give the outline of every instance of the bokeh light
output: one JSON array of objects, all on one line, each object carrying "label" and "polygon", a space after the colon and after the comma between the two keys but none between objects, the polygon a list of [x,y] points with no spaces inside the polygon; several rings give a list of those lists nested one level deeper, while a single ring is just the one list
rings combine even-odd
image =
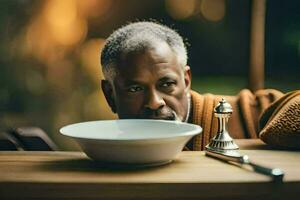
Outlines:
[{"label": "bokeh light", "polygon": [[[167,0],[151,1],[129,0],[124,1],[116,0],[22,0],[17,1],[3,1],[0,5],[1,10],[0,21],[0,49],[1,53],[0,92],[0,128],[26,126],[38,126],[45,130],[61,148],[71,150],[78,147],[73,143],[59,134],[59,129],[65,125],[84,121],[108,119],[113,119],[117,117],[110,109],[101,90],[101,81],[103,77],[99,58],[101,49],[110,33],[129,22],[152,19],[175,29],[191,44],[188,48],[189,57],[188,61],[193,73],[192,89],[205,93],[228,94],[233,95],[246,86],[249,48],[249,35],[251,8],[251,1],[201,0]],[[272,87],[285,91],[300,87],[298,82],[300,50],[299,33],[299,14],[297,1],[292,1],[285,3],[279,0],[273,0],[267,2],[266,39],[266,87]],[[280,77],[276,83],[270,82],[269,86],[267,80],[275,76]]]},{"label": "bokeh light", "polygon": [[[105,38],[91,38],[87,39],[89,19],[101,19],[108,11],[111,5],[111,0],[47,0],[40,3],[34,17],[28,23],[20,35],[13,40],[11,48],[16,49],[20,49],[19,59],[28,59],[30,63],[34,63],[35,67],[26,69],[24,78],[26,90],[31,94],[37,96],[42,96],[46,94],[51,98],[51,106],[45,109],[53,132],[57,132],[64,125],[81,121],[111,118],[117,118],[110,109],[101,90],[100,80],[103,78],[99,58],[101,49],[105,42]],[[66,143],[58,133],[51,136],[56,139],[59,143],[67,148],[73,148],[67,145],[75,146],[71,143]],[[16,54],[12,49],[11,54]]]},{"label": "bokeh light", "polygon": [[87,73],[88,73],[89,77],[95,84],[99,85],[100,83],[99,79],[103,79],[103,75],[101,70],[100,61],[100,53],[103,46],[105,42],[105,39],[99,38],[101,39],[93,39],[89,40],[82,45],[80,49],[80,54],[81,62],[82,66]]},{"label": "bokeh light", "polygon": [[200,3],[200,10],[203,17],[209,21],[217,22],[224,18],[226,11],[226,9],[225,0],[202,0]]},{"label": "bokeh light", "polygon": [[190,17],[194,14],[196,2],[196,0],[185,0],[183,4],[183,1],[181,0],[166,0],[165,3],[166,9],[169,14],[175,19],[179,19],[180,20],[185,19]]},{"label": "bokeh light", "polygon": [[114,0],[77,0],[77,7],[78,5],[80,15],[88,19],[94,19],[101,20],[101,18],[105,18],[105,16],[109,15],[110,10],[113,6]]},{"label": "bokeh light", "polygon": [[50,33],[53,38],[58,43],[62,45],[73,45],[78,43],[84,39],[86,35],[87,31],[87,23],[85,19],[79,17],[78,13],[77,4],[77,0],[62,0],[64,1],[56,0],[51,0],[46,3],[43,14],[45,19],[46,24],[49,29]]}]

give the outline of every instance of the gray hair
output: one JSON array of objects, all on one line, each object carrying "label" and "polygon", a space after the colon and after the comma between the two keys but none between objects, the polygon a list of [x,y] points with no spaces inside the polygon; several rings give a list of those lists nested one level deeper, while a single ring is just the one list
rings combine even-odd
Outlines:
[{"label": "gray hair", "polygon": [[157,23],[151,22],[135,22],[122,27],[115,31],[107,38],[106,43],[103,49],[102,48],[101,59],[102,70],[106,79],[111,81],[115,78],[116,72],[116,67],[123,53],[138,52],[152,46],[154,42],[166,42],[170,47],[177,55],[178,61],[183,68],[187,65],[187,52],[186,47],[181,36],[175,31],[166,26]]}]

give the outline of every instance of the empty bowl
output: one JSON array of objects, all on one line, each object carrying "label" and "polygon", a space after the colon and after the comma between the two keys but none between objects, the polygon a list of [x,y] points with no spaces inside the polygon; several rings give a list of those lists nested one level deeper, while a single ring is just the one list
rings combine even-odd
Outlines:
[{"label": "empty bowl", "polygon": [[60,129],[61,133],[74,139],[78,142],[84,152],[92,159],[98,161],[110,163],[137,164],[160,164],[167,163],[173,160],[182,150],[185,145],[193,136],[202,132],[202,128],[197,125],[175,121],[127,119],[125,120],[114,120],[92,121],[68,125]]}]

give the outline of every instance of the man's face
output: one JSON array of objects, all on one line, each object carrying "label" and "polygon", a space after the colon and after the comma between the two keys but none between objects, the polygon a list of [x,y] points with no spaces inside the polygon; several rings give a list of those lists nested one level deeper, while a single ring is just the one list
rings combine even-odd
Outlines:
[{"label": "man's face", "polygon": [[188,66],[182,67],[179,63],[176,55],[166,43],[157,43],[154,48],[150,48],[142,52],[126,54],[122,56],[121,61],[118,67],[118,72],[111,86],[108,81],[102,81],[102,88],[107,100],[113,111],[117,113],[120,119],[127,119],[131,118],[142,119],[156,119],[177,120],[182,121],[186,120],[189,107],[190,74],[190,70]]}]

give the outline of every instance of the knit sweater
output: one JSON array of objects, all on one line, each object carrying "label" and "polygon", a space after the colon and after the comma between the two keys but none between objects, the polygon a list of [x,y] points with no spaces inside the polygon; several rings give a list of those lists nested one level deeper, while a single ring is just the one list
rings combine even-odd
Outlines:
[{"label": "knit sweater", "polygon": [[282,97],[284,94],[276,90],[271,89],[265,90],[259,90],[254,95],[251,91],[244,89],[236,96],[224,96],[208,94],[204,94],[202,95],[194,91],[191,91],[191,99],[192,103],[190,122],[194,124],[198,124],[203,128],[203,132],[195,137],[186,145],[185,150],[203,150],[204,148],[215,135],[218,129],[217,119],[214,115],[214,107],[218,104],[222,97],[226,99],[226,101],[230,103],[233,109],[233,113],[229,119],[228,126],[228,130],[232,138],[236,139],[247,138],[257,138],[259,134],[258,124],[259,118],[263,111],[270,106],[270,104]]}]

